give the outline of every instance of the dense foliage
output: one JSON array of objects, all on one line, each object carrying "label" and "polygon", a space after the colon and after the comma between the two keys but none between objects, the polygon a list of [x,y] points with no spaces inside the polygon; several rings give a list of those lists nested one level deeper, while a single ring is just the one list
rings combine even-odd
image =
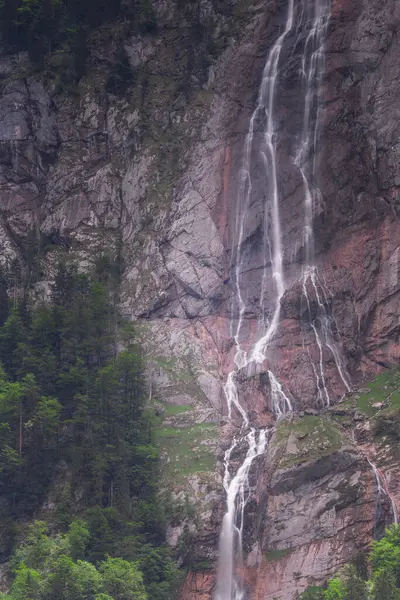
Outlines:
[{"label": "dense foliage", "polygon": [[[120,538],[118,547],[115,546],[115,540],[119,537],[114,535],[114,546],[110,545],[110,532],[104,524],[118,518],[113,510],[101,514],[101,510],[97,509],[88,515],[87,520],[77,520],[72,522],[67,533],[59,533],[50,537],[46,523],[37,521],[30,526],[28,535],[23,543],[14,554],[12,561],[15,577],[9,593],[0,596],[6,600],[50,600],[54,598],[61,600],[142,600],[168,598],[171,591],[171,582],[176,579],[176,567],[165,549],[151,549],[140,543],[132,536],[124,541]],[[114,552],[135,554],[134,560],[128,560],[105,553],[106,549]],[[102,552],[98,553],[100,548],[99,543],[103,543]],[[93,550],[98,558],[93,561]],[[125,524],[128,529],[132,525]],[[127,550],[129,544],[131,549]]]},{"label": "dense foliage", "polygon": [[400,525],[393,525],[381,540],[373,542],[369,560],[362,554],[357,557],[352,564],[343,568],[338,575],[330,580],[325,588],[317,587],[310,587],[300,596],[300,600],[400,600]]},{"label": "dense foliage", "polygon": [[[88,598],[141,599],[146,597],[146,589],[152,599],[167,598],[175,585],[177,572],[168,551],[163,544],[163,517],[157,498],[158,453],[152,441],[152,421],[144,406],[143,363],[132,326],[123,322],[117,313],[119,269],[106,257],[101,257],[91,275],[79,273],[73,265],[63,262],[59,265],[50,299],[46,304],[31,306],[25,301],[11,305],[6,315],[3,310],[0,332],[0,522],[0,538],[10,540],[2,549],[3,559],[11,552],[14,541],[15,520],[32,516],[51,491],[56,501],[55,530],[69,532],[49,538],[45,523],[35,524],[24,546],[14,554],[16,574],[10,598]],[[113,577],[132,582],[140,592],[119,592],[112,582]],[[6,289],[2,286],[2,306],[7,311]],[[71,584],[87,587],[86,593]],[[75,521],[78,513],[83,520]]]},{"label": "dense foliage", "polygon": [[91,31],[103,24],[119,17],[130,20],[136,29],[141,32],[152,32],[156,27],[155,17],[151,0],[133,0],[129,3],[122,0],[87,0],[83,3],[79,0],[0,0],[0,31],[3,41],[12,50],[27,50],[31,59],[42,68],[46,58],[56,51],[58,54],[53,62],[53,67],[60,66],[67,80],[78,80],[84,72],[87,53],[87,41]]}]

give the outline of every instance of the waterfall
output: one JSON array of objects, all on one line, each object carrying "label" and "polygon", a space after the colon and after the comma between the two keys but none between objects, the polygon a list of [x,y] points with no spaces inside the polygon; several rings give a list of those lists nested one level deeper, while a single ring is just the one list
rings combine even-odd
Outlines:
[{"label": "waterfall", "polygon": [[254,459],[265,452],[267,441],[266,431],[261,430],[257,441],[255,429],[251,428],[245,439],[248,444],[248,450],[244,461],[232,478],[229,471],[231,455],[239,443],[235,440],[225,454],[225,467],[224,486],[227,498],[227,510],[224,516],[220,536],[218,572],[216,600],[241,600],[245,597],[241,579],[240,568],[243,563],[242,548],[244,520],[244,510],[248,499],[249,481],[249,471]]},{"label": "waterfall", "polygon": [[[324,44],[330,13],[330,0],[317,0],[310,2],[303,0],[300,21],[304,18],[313,20],[305,41],[305,45],[301,60],[301,75],[304,91],[304,106],[302,130],[300,141],[294,162],[300,171],[304,191],[303,212],[303,234],[304,262],[302,272],[302,290],[308,313],[308,323],[311,327],[319,353],[319,364],[313,366],[318,392],[317,404],[330,406],[331,401],[326,382],[323,357],[324,349],[330,353],[335,363],[337,371],[346,391],[350,391],[349,379],[339,353],[332,330],[333,320],[328,311],[328,304],[324,287],[319,280],[317,267],[315,262],[313,222],[314,205],[319,196],[319,191],[316,184],[316,154],[318,138],[321,84],[325,64],[324,53]],[[308,289],[309,287],[317,308],[315,318],[311,309],[311,300]],[[312,122],[312,111],[317,113]]]},{"label": "waterfall", "polygon": [[[317,399],[317,405],[322,406],[329,406],[331,402],[329,393],[327,388],[324,370],[323,351],[325,347],[332,356],[334,360],[338,374],[346,390],[351,391],[349,380],[333,335],[332,328],[333,319],[329,314],[327,309],[328,303],[327,298],[322,283],[319,278],[317,267],[314,265],[304,267],[302,278],[302,292],[306,302],[309,318],[308,322],[313,332],[319,353],[319,360],[317,366],[312,363],[314,373],[316,377],[318,394]],[[314,319],[312,314],[310,298],[308,290],[308,286],[311,288],[317,308],[317,313]]]},{"label": "waterfall", "polygon": [[[270,52],[264,70],[256,107],[251,118],[248,133],[246,137],[243,163],[240,182],[237,222],[238,226],[237,232],[235,285],[239,314],[234,338],[236,349],[234,360],[235,369],[229,374],[224,388],[228,409],[228,417],[232,418],[232,407],[236,408],[242,420],[242,430],[249,429],[249,417],[240,403],[236,378],[237,372],[254,361],[263,363],[268,344],[275,333],[279,322],[280,301],[284,292],[282,244],[279,211],[275,138],[274,133],[274,105],[280,55],[285,38],[292,28],[294,0],[289,0],[288,14],[284,31],[278,38]],[[275,284],[275,296],[273,316],[264,334],[256,344],[250,354],[241,347],[240,337],[246,305],[243,299],[240,277],[240,273],[244,236],[244,215],[249,205],[251,192],[251,158],[256,122],[261,117],[266,117],[266,125],[264,133],[265,143],[261,152],[265,166],[269,173],[269,195],[271,199],[272,227],[273,234],[271,259]],[[267,446],[267,432],[262,430],[257,434],[254,428],[250,426],[250,430],[243,438],[248,447],[244,461],[234,475],[230,473],[231,457],[238,444],[238,440],[234,439],[232,444],[225,454],[225,467],[224,484],[227,500],[227,509],[223,519],[220,537],[217,583],[215,600],[242,600],[244,596],[241,568],[243,563],[242,550],[242,541],[244,521],[244,511],[248,497],[249,487],[249,473],[254,459],[263,454]],[[284,393],[279,383],[270,370],[269,375],[274,392],[274,403],[280,416],[287,409],[291,409],[290,400]],[[266,282],[266,262],[264,266],[263,287]],[[268,239],[267,244],[271,247]]]},{"label": "waterfall", "polygon": [[397,505],[394,499],[389,490],[387,481],[385,476],[382,470],[369,460],[368,461],[373,471],[376,482],[377,488],[377,507],[379,504],[379,502],[382,496],[386,496],[389,500],[391,504],[392,509],[393,521],[394,524],[398,524],[398,512]]},{"label": "waterfall", "polygon": [[[301,75],[304,91],[304,104],[302,130],[299,146],[294,161],[300,171],[304,188],[304,215],[303,238],[305,253],[305,265],[309,266],[314,258],[313,213],[314,195],[316,191],[313,187],[316,168],[315,157],[319,120],[319,100],[321,89],[321,80],[324,70],[324,42],[330,14],[330,0],[319,0],[311,1],[303,0],[300,24],[305,17],[308,23],[311,19],[311,26],[305,41],[304,50],[301,59]],[[313,122],[311,118],[313,109],[315,109],[317,114]],[[311,157],[311,169],[307,169],[307,163]]]},{"label": "waterfall", "polygon": [[[279,106],[277,95],[281,63],[281,55],[289,36],[293,37],[295,51],[301,39],[303,44],[300,55],[303,102],[302,122],[298,150],[292,158],[294,167],[299,169],[304,186],[303,229],[304,264],[301,270],[303,294],[308,307],[309,320],[320,354],[319,363],[313,366],[322,404],[330,404],[330,399],[323,366],[323,352],[325,347],[331,353],[344,386],[349,389],[346,373],[336,347],[332,330],[332,320],[327,311],[327,293],[319,278],[317,268],[314,264],[313,206],[317,191],[315,184],[316,166],[314,156],[318,132],[318,105],[321,79],[324,67],[323,46],[329,16],[330,0],[303,0],[295,5],[294,0],[288,0],[285,26],[269,52],[264,69],[255,109],[251,117],[245,142],[238,189],[238,196],[232,260],[234,267],[234,291],[231,304],[238,314],[231,331],[235,344],[234,369],[229,373],[224,387],[229,420],[238,419],[242,429],[224,455],[224,487],[226,494],[226,508],[220,536],[216,592],[213,600],[245,600],[245,591],[243,581],[243,540],[244,514],[250,491],[249,475],[253,462],[267,450],[269,431],[263,430],[257,431],[252,425],[240,398],[237,380],[239,373],[251,365],[262,365],[271,351],[271,342],[276,338],[281,316],[281,301],[285,292],[284,252],[280,212],[280,196],[278,182],[278,137],[276,111]],[[255,135],[262,123],[262,139],[257,151],[257,157],[266,179],[263,231],[263,270],[259,303],[262,331],[252,348],[243,347],[241,339],[247,306],[242,274],[246,258],[246,215],[251,206],[253,161],[255,153]],[[292,411],[292,400],[269,365],[267,372],[270,384],[271,408],[277,419]],[[247,448],[244,460],[236,469],[235,451]],[[267,287],[274,289],[266,307],[265,300]],[[317,316],[313,317],[312,300],[317,303]],[[313,294],[312,299],[308,287]]]}]

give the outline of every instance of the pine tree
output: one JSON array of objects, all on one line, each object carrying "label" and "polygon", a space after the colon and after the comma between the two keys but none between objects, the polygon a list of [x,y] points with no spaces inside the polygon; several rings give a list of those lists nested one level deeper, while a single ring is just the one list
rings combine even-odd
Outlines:
[{"label": "pine tree", "polygon": [[3,272],[0,269],[0,327],[2,327],[6,321],[8,317],[9,311],[8,287],[6,278]]},{"label": "pine tree", "polygon": [[16,572],[16,577],[14,581],[9,595],[11,600],[42,600],[41,590],[42,592],[42,580],[40,574],[36,570],[26,567],[24,563],[21,563]]},{"label": "pine tree", "polygon": [[18,307],[14,307],[11,311],[6,321],[0,331],[0,361],[10,378],[15,381],[21,372],[26,351],[27,331],[25,326],[21,318],[20,312]]},{"label": "pine tree", "polygon": [[372,600],[399,600],[399,592],[396,587],[396,583],[395,578],[393,572],[389,570],[382,569],[374,574],[374,580],[373,589]]},{"label": "pine tree", "polygon": [[344,600],[368,600],[368,591],[367,586],[365,581],[358,576],[356,568],[352,565],[347,565],[344,570],[345,590]]},{"label": "pine tree", "polygon": [[400,587],[400,525],[395,525],[386,531],[385,536],[380,540],[373,543],[371,555],[371,563],[374,571],[383,570],[388,571],[392,571],[394,574],[397,586]]}]

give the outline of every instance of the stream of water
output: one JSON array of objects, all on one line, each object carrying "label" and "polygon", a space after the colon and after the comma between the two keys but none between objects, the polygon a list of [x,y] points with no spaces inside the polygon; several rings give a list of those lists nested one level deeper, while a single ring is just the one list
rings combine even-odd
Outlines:
[{"label": "stream of water", "polygon": [[396,502],[390,492],[386,478],[386,477],[382,470],[369,460],[368,461],[373,471],[375,477],[377,488],[377,497],[376,504],[378,508],[382,496],[386,496],[389,500],[391,504],[392,509],[393,523],[398,525],[398,511]]},{"label": "stream of water", "polygon": [[[294,0],[289,0],[288,12],[285,27],[270,52],[264,69],[256,107],[251,118],[248,133],[246,137],[238,206],[242,215],[246,213],[250,200],[251,190],[251,164],[255,125],[261,116],[265,118],[265,144],[261,151],[265,167],[269,172],[269,189],[268,198],[270,199],[273,237],[272,244],[266,240],[270,250],[275,284],[275,297],[273,315],[264,334],[249,353],[241,347],[240,337],[246,305],[243,299],[240,274],[244,233],[244,220],[239,214],[237,219],[236,272],[236,293],[239,312],[234,338],[236,346],[234,361],[234,369],[229,375],[224,389],[228,407],[228,417],[232,418],[232,407],[236,408],[242,420],[242,431],[250,431],[241,437],[248,447],[244,462],[240,465],[235,474],[231,473],[231,456],[240,441],[235,438],[225,454],[225,469],[224,484],[227,500],[227,509],[223,519],[220,537],[217,584],[215,600],[243,600],[245,592],[241,576],[243,557],[243,543],[244,512],[249,492],[249,474],[253,461],[265,452],[267,445],[267,432],[262,430],[257,433],[253,427],[249,426],[249,417],[240,402],[236,380],[237,373],[254,361],[263,363],[269,340],[273,338],[279,322],[280,304],[284,289],[281,228],[280,224],[274,125],[274,107],[279,61],[284,41],[293,26]],[[284,413],[285,408],[291,408],[291,404],[271,371],[269,380],[274,383],[274,402],[279,409],[278,414]],[[264,269],[263,287],[265,283],[266,268]]]},{"label": "stream of water", "polygon": [[[285,292],[284,253],[278,180],[276,109],[279,105],[278,88],[282,53],[290,37],[294,50],[302,39],[300,61],[303,116],[297,153],[292,158],[295,166],[299,169],[304,186],[303,231],[304,262],[299,274],[309,314],[309,323],[319,350],[319,359],[313,367],[317,382],[320,404],[329,405],[330,397],[324,372],[323,351],[329,351],[333,357],[336,367],[346,389],[350,389],[346,372],[335,344],[325,288],[320,281],[317,268],[314,263],[313,207],[317,191],[314,180],[316,166],[314,158],[318,135],[318,104],[324,64],[324,41],[330,13],[330,0],[288,0],[285,24],[267,56],[255,109],[250,120],[248,133],[245,140],[237,206],[234,256],[235,274],[234,304],[237,308],[233,337],[235,344],[234,368],[229,374],[224,388],[230,419],[238,418],[242,428],[225,454],[224,486],[226,493],[226,508],[220,536],[218,570],[215,600],[244,600],[246,593],[242,578],[243,568],[243,536],[245,508],[250,494],[249,472],[254,461],[266,452],[269,431],[254,429],[241,401],[237,381],[239,373],[251,365],[264,363],[279,326],[282,298]],[[241,277],[245,253],[245,216],[251,204],[253,163],[254,155],[265,172],[267,184],[265,192],[264,223],[264,263],[260,299],[261,312],[269,315],[261,335],[250,350],[243,347],[241,336],[247,307]],[[292,411],[292,400],[270,368],[268,372],[272,410],[278,419]],[[263,123],[263,138],[258,152],[254,152],[255,133],[259,123]],[[272,286],[274,290],[268,306],[264,306],[267,286]],[[244,461],[237,467],[237,451],[243,452],[243,447],[247,448]],[[313,316],[312,303],[317,304],[316,316]]]},{"label": "stream of water", "polygon": [[[301,60],[301,73],[303,84],[304,106],[302,132],[299,146],[294,161],[300,171],[303,184],[303,236],[304,262],[302,270],[302,289],[308,312],[308,324],[312,329],[319,352],[319,360],[313,367],[317,383],[318,397],[316,402],[318,406],[330,405],[331,401],[324,372],[324,350],[332,355],[338,373],[346,390],[350,391],[349,379],[337,348],[332,330],[333,320],[329,313],[327,293],[318,275],[318,270],[315,264],[313,219],[315,202],[318,198],[319,192],[315,182],[319,119],[319,112],[322,77],[324,72],[325,62],[324,44],[330,15],[330,0],[316,0],[302,3],[301,19],[313,9],[312,24],[307,35],[303,54]],[[312,312],[310,294],[316,306],[315,317]],[[315,119],[311,119],[313,110],[317,113]]]}]

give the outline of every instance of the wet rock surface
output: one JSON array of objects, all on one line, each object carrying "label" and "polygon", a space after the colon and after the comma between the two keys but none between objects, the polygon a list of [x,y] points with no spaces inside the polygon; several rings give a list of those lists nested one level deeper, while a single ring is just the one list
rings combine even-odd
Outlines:
[{"label": "wet rock surface", "polygon": [[[201,475],[191,472],[173,490],[179,503],[188,495],[198,511],[197,522],[186,516],[168,530],[171,544],[177,546],[186,524],[196,535],[197,563],[215,559],[224,498],[221,479],[223,454],[240,424],[225,425],[227,411],[223,387],[236,353],[232,339],[238,307],[230,302],[235,288],[234,230],[240,160],[266,56],[282,25],[286,2],[201,2],[199,16],[190,2],[183,13],[177,2],[154,1],[159,29],[156,36],[127,35],[124,45],[132,65],[141,75],[141,82],[123,98],[105,93],[104,86],[117,41],[111,33],[104,45],[92,43],[89,77],[81,82],[77,99],[57,92],[37,75],[28,75],[25,56],[0,56],[0,230],[1,264],[5,270],[26,268],[26,248],[34,230],[47,250],[42,255],[37,296],[44,296],[60,251],[66,248],[84,267],[103,247],[112,250],[121,244],[125,268],[122,285],[123,312],[141,322],[141,336],[150,360],[149,379],[153,390],[168,403],[193,406],[193,411],[163,424],[167,427],[213,425],[208,439],[197,439],[192,454],[200,455],[205,442],[213,464]],[[400,79],[398,70],[400,7],[395,0],[333,0],[326,44],[326,71],[320,107],[320,140],[317,151],[319,200],[313,212],[320,293],[334,324],[333,333],[351,382],[355,385],[400,361],[400,158],[398,106]],[[348,441],[326,448],[326,455],[291,465],[275,465],[274,441],[253,482],[254,498],[248,508],[246,580],[253,599],[289,598],[309,583],[322,581],[368,543],[373,534],[374,492],[372,473],[364,456],[375,458],[386,467],[392,493],[400,500],[398,465],[391,443],[375,445],[366,416],[354,410],[346,428],[355,430],[362,452]],[[238,384],[252,422],[259,427],[273,427],[268,369],[272,367],[298,410],[316,418],[320,392],[313,367],[321,359],[333,402],[347,392],[330,351],[319,351],[309,321],[318,317],[318,297],[308,283],[309,306],[305,305],[299,269],[305,255],[301,240],[303,192],[299,173],[287,158],[298,142],[300,122],[299,81],[291,51],[295,40],[289,38],[285,46],[279,91],[279,182],[287,289],[281,301],[281,323],[270,354],[263,365],[252,365],[238,376]],[[260,332],[259,303],[264,261],[262,205],[264,181],[256,166],[253,178],[255,185],[245,225],[246,259],[241,266],[247,305],[242,335],[244,348],[250,347]],[[181,596],[187,600],[211,600],[215,577],[211,571],[190,573]],[[284,454],[294,460],[301,454],[302,439],[288,436]],[[210,40],[200,40],[195,53],[191,39],[198,23],[210,30]],[[288,550],[278,561],[271,552]],[[266,289],[266,305],[273,291]]]},{"label": "wet rock surface", "polygon": [[[367,460],[363,458],[338,426],[328,420],[323,424],[325,417],[294,417],[288,422],[281,423],[270,443],[269,456],[262,470],[262,480],[258,482],[256,497],[258,501],[256,525],[259,550],[257,568],[250,564],[248,578],[255,578],[252,585],[254,598],[290,597],[334,573],[358,551],[366,546],[371,538],[375,505],[372,491],[373,479]],[[328,426],[337,435],[337,439],[331,435],[320,436],[319,429]],[[282,467],[280,455],[286,462],[286,468]]]}]

